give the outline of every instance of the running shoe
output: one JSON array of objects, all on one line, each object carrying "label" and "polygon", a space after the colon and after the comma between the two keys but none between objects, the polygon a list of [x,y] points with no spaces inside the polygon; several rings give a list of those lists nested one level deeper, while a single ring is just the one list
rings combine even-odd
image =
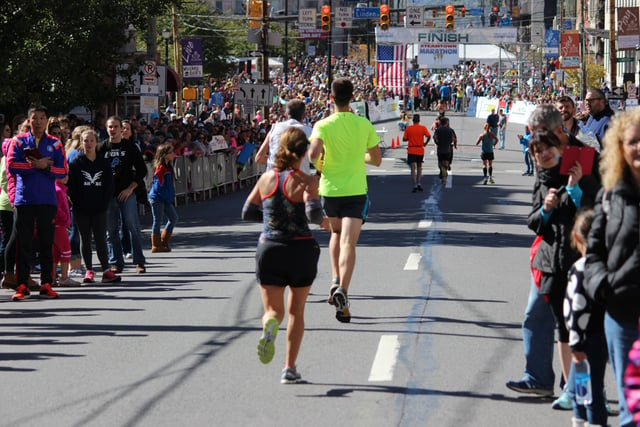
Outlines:
[{"label": "running shoe", "polygon": [[349,323],[351,319],[349,308],[349,303],[346,290],[341,286],[334,291],[333,297],[333,304],[336,308],[336,319],[343,323]]},{"label": "running shoe", "polygon": [[506,387],[514,391],[525,394],[532,394],[540,396],[549,397],[553,396],[553,388],[544,388],[539,386],[531,381],[525,379],[517,381],[509,381],[506,383]]},{"label": "running shoe", "polygon": [[94,277],[95,279],[95,274],[93,270],[87,270],[85,275],[83,279],[83,283],[95,283]]},{"label": "running shoe", "polygon": [[20,301],[30,296],[30,291],[29,289],[26,285],[22,284],[17,287],[16,291],[12,297],[12,301]]},{"label": "running shoe", "polygon": [[417,187],[413,187],[412,189],[412,193],[416,193],[418,191]]},{"label": "running shoe", "polygon": [[49,283],[45,283],[45,284],[41,286],[39,293],[42,297],[51,299],[56,298],[58,298],[59,294],[58,293],[54,291]]},{"label": "running shoe", "polygon": [[331,285],[327,302],[332,305],[334,304],[333,301],[333,296],[336,290],[340,287],[339,284],[334,283],[334,284]]},{"label": "running shoe", "polygon": [[417,186],[417,190],[419,191],[423,191],[423,189],[421,185],[420,184]]},{"label": "running shoe", "polygon": [[265,324],[263,328],[263,333],[259,341],[257,348],[260,361],[264,364],[269,363],[273,358],[275,351],[275,343],[274,343],[278,330],[279,326],[276,318],[270,318]]},{"label": "running shoe", "polygon": [[293,384],[298,383],[302,381],[301,376],[301,375],[296,369],[287,367],[283,369],[281,379],[281,383],[284,384]]},{"label": "running shoe", "polygon": [[573,407],[573,400],[567,391],[567,388],[565,387],[558,398],[552,403],[552,409],[557,410],[571,410]]},{"label": "running shoe", "polygon": [[68,276],[69,277],[75,280],[83,280],[84,276],[82,269],[83,268],[78,267],[76,268],[74,268],[69,271]]},{"label": "running shoe", "polygon": [[81,283],[75,280],[70,277],[67,278],[63,280],[59,280],[58,284],[62,287],[76,287],[81,285]]},{"label": "running shoe", "polygon": [[488,183],[488,179],[486,177],[483,181],[483,185],[486,185]]},{"label": "running shoe", "polygon": [[121,281],[121,277],[117,275],[111,270],[107,270],[103,273],[101,283],[113,283]]},{"label": "running shoe", "polygon": [[489,179],[489,183],[492,184],[496,183],[495,182],[493,178],[491,176]]}]

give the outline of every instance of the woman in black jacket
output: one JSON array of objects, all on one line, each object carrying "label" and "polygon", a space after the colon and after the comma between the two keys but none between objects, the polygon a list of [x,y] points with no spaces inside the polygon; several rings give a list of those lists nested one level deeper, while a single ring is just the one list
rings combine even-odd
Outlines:
[{"label": "woman in black jacket", "polygon": [[605,306],[605,332],[609,354],[617,385],[620,411],[619,420],[620,426],[635,426],[623,395],[623,376],[628,360],[628,355],[634,341],[638,336],[638,319],[640,315],[640,228],[640,109],[634,109],[629,112],[616,115],[605,136],[601,161],[603,188],[596,200],[595,217],[589,234],[585,268],[586,290],[590,297]]},{"label": "woman in black jacket", "polygon": [[560,174],[561,151],[561,142],[555,133],[547,131],[535,132],[530,141],[530,147],[538,171],[532,195],[532,210],[528,217],[528,227],[543,239],[533,260],[533,267],[542,272],[540,291],[550,305],[558,326],[558,348],[564,379],[568,383],[571,363],[571,351],[568,344],[569,333],[564,322],[563,311],[563,304],[567,286],[568,271],[572,265],[581,255],[571,246],[571,232],[577,211],[582,207],[591,205],[598,187],[590,184],[596,179],[591,176],[583,176],[579,162],[570,168],[568,176]]}]

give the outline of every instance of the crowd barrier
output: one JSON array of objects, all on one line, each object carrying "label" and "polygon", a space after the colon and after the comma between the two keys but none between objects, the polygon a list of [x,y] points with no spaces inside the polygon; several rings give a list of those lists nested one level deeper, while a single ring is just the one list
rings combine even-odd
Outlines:
[{"label": "crowd barrier", "polygon": [[[183,201],[186,205],[191,200],[202,200],[243,187],[253,185],[266,168],[265,164],[255,164],[254,155],[249,156],[245,164],[241,165],[236,162],[236,151],[220,151],[207,156],[200,156],[192,158],[183,156],[176,156],[174,160],[174,182],[176,193],[175,205]],[[153,167],[151,163],[147,163],[147,174],[144,181],[149,192],[153,181]]]}]

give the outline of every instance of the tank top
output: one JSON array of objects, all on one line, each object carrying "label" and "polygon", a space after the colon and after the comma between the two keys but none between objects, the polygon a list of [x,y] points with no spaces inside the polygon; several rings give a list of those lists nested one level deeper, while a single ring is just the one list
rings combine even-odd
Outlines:
[{"label": "tank top", "polygon": [[293,202],[286,193],[285,188],[285,184],[289,177],[299,171],[290,169],[283,171],[274,170],[276,177],[276,186],[273,191],[262,199],[263,221],[263,230],[260,237],[261,241],[265,239],[276,241],[284,241],[310,239],[313,238],[309,228],[305,212],[305,202]]}]

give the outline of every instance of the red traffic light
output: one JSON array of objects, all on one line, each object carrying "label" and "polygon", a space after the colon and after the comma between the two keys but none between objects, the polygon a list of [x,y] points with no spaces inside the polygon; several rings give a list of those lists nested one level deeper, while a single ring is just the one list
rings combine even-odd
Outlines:
[{"label": "red traffic light", "polygon": [[323,5],[321,9],[321,31],[324,32],[328,32],[330,31],[331,19],[331,13],[330,6],[328,5]]},{"label": "red traffic light", "polygon": [[383,4],[381,5],[380,6],[380,29],[385,31],[389,29],[390,20],[389,13],[389,7],[387,4]]},{"label": "red traffic light", "polygon": [[461,6],[460,11],[460,15],[461,17],[465,17],[466,11],[466,10],[465,6]]},{"label": "red traffic light", "polygon": [[498,8],[497,6],[493,6],[492,10],[493,10],[494,13],[497,13],[498,12]]},{"label": "red traffic light", "polygon": [[445,13],[448,14],[454,14],[455,10],[454,6],[452,5],[447,5],[445,8]]}]

